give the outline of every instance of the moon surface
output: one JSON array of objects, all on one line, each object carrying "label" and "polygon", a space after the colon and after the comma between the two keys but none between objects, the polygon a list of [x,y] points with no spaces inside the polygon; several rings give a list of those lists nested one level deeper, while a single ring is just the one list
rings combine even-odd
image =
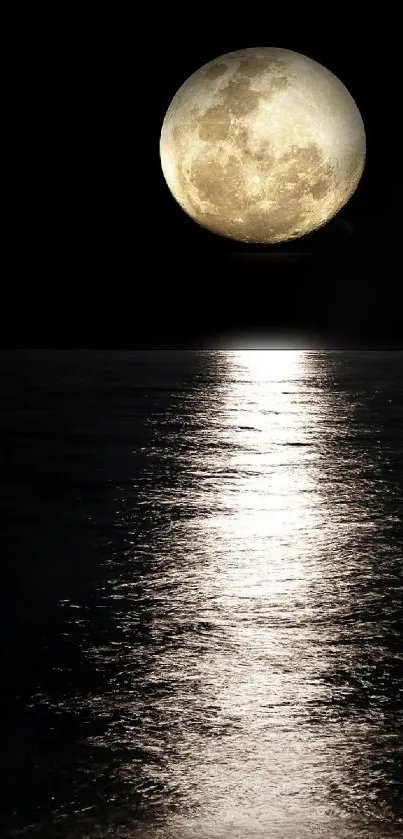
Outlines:
[{"label": "moon surface", "polygon": [[277,48],[253,48],[228,53],[206,64],[189,77],[175,95],[165,115],[160,138],[160,156],[163,175],[172,194],[184,211],[196,222],[216,234],[242,242],[277,243],[298,238],[324,225],[346,204],[356,189],[365,165],[365,130],[359,110],[348,90],[334,74],[312,59],[289,50]]}]

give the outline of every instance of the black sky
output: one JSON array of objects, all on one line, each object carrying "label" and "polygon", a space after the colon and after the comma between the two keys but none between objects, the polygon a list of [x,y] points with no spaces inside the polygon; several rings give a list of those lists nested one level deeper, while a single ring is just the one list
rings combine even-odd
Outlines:
[{"label": "black sky", "polygon": [[[323,9],[322,17],[295,21],[289,8],[277,22],[260,11],[220,20],[206,9],[170,10],[165,19],[156,7],[137,15],[106,12],[103,18],[48,21],[40,37],[30,46],[26,69],[18,78],[19,103],[15,176],[15,234],[13,280],[6,284],[3,339],[5,345],[89,346],[93,345],[154,346],[208,345],[227,340],[296,340],[320,345],[371,346],[401,345],[401,322],[398,298],[400,267],[400,239],[398,228],[400,165],[398,160],[400,104],[398,54],[393,45],[397,22],[376,19],[351,22],[348,7]],[[227,51],[260,45],[285,47],[308,55],[333,71],[349,89],[362,113],[367,135],[367,165],[358,190],[339,216],[324,229],[287,247],[241,246],[200,229],[177,205],[164,182],[159,161],[159,134],[166,110],[179,85],[202,64]]]}]

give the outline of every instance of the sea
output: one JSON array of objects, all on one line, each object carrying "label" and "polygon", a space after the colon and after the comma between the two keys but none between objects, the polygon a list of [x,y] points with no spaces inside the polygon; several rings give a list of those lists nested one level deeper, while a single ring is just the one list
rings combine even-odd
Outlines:
[{"label": "sea", "polygon": [[0,353],[1,527],[2,583],[0,593],[1,681],[0,695],[1,795],[0,833],[3,839],[138,839],[387,839],[403,836],[403,352],[385,351],[216,349],[212,350],[103,350],[12,350]]}]

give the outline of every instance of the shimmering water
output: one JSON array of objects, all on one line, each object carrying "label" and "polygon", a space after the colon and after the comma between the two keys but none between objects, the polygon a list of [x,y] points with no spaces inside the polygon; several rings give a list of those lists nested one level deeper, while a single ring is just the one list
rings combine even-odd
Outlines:
[{"label": "shimmering water", "polygon": [[1,428],[5,457],[1,506],[6,518],[4,543],[7,547],[1,613],[4,669],[2,731],[3,837],[158,837],[162,839],[273,839],[401,836],[403,828],[402,786],[403,656],[403,353],[299,351],[103,352],[2,354],[3,397]]}]

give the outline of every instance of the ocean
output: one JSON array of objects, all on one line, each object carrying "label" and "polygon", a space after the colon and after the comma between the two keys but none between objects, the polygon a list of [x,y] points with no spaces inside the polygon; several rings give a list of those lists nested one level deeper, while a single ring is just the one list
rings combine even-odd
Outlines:
[{"label": "ocean", "polygon": [[1,702],[1,836],[48,839],[130,839],[387,839],[403,834],[403,353],[390,351],[260,350],[104,350],[2,351],[1,356],[1,549],[3,574],[0,601],[2,673]]}]

